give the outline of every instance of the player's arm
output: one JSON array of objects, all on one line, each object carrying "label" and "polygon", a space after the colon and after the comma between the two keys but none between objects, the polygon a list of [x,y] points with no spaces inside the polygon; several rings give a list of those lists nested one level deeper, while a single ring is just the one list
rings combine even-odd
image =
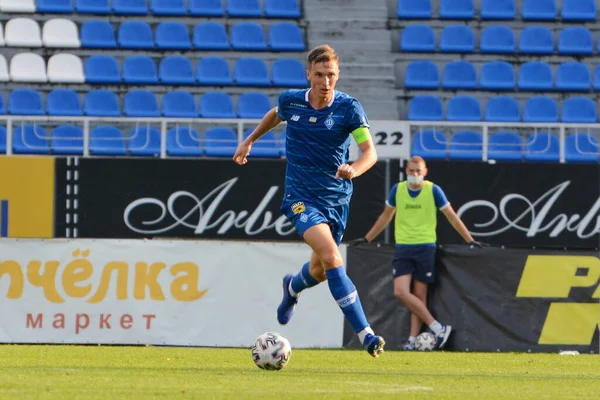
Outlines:
[{"label": "player's arm", "polygon": [[353,131],[352,134],[359,147],[361,154],[351,165],[343,164],[339,167],[336,176],[339,178],[353,179],[361,175],[370,169],[377,162],[377,154],[369,129],[365,126],[361,126]]},{"label": "player's arm", "polygon": [[395,214],[396,208],[386,204],[384,209],[372,227],[365,236],[366,241],[369,242],[373,241],[387,226],[391,221]]},{"label": "player's arm", "polygon": [[283,122],[277,112],[277,106],[268,111],[254,130],[244,141],[239,144],[233,157],[234,162],[241,165],[245,164],[247,161],[247,156],[249,155],[252,144],[260,138]]},{"label": "player's arm", "polygon": [[467,243],[471,244],[475,241],[472,236],[460,218],[453,209],[451,205],[449,204],[441,210],[449,222],[452,226]]}]

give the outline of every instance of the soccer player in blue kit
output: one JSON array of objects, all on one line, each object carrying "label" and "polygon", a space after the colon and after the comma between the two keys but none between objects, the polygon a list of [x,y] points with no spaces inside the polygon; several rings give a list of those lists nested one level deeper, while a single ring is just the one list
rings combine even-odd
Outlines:
[{"label": "soccer player in blue kit", "polygon": [[[253,143],[282,122],[287,120],[286,137],[287,164],[284,197],[280,209],[294,225],[298,232],[312,249],[310,261],[304,264],[296,275],[286,275],[283,279],[283,299],[277,310],[278,322],[285,325],[291,318],[301,292],[326,280],[332,295],[355,331],[370,356],[377,357],[383,352],[385,343],[383,338],[375,335],[366,318],[356,289],[351,279],[347,276],[339,248],[349,215],[349,204],[353,189],[352,179],[363,174],[375,164],[377,156],[368,127],[368,120],[360,103],[349,95],[335,90],[339,74],[339,59],[334,49],[327,45],[320,45],[308,53],[307,78],[310,82],[310,89],[288,90],[279,95],[277,107],[268,111],[254,131],[239,145],[233,158],[240,165],[246,164]],[[362,152],[352,165],[348,165],[349,145],[353,137]]]}]

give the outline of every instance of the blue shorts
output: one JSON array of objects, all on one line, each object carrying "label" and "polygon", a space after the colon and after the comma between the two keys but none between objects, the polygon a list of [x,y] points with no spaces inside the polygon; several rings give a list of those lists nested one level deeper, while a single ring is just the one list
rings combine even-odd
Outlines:
[{"label": "blue shorts", "polygon": [[330,227],[333,238],[339,247],[344,234],[349,213],[349,204],[325,207],[321,206],[318,207],[312,206],[302,201],[284,201],[281,207],[281,211],[292,223],[295,227],[298,233],[302,236],[311,227],[323,223],[327,223]]},{"label": "blue shorts", "polygon": [[426,283],[432,283],[435,279],[435,261],[436,247],[431,245],[396,245],[396,254],[392,265],[394,278],[404,275],[412,274],[414,279]]}]

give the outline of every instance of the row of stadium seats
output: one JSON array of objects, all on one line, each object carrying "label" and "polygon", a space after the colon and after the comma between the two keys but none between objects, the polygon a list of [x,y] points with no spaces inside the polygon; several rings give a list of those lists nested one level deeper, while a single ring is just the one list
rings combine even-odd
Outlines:
[{"label": "row of stadium seats", "polygon": [[[495,96],[488,100],[484,115],[479,99],[473,96],[456,96],[448,100],[446,114],[444,119],[444,107],[442,102],[438,97],[429,95],[414,96],[409,102],[408,109],[408,119],[416,121],[474,121],[505,122],[521,122],[554,123],[559,122],[559,114],[557,102],[551,98],[543,96],[533,96],[525,101],[522,113],[518,102],[514,98],[507,96]],[[594,123],[598,121],[595,102],[588,98],[576,96],[569,98],[562,103],[562,110],[560,114],[560,121],[566,123]]]},{"label": "row of stadium seats", "polygon": [[229,86],[233,85],[257,87],[307,87],[307,80],[303,64],[295,59],[282,58],[273,62],[270,72],[264,60],[252,57],[242,57],[234,63],[232,75],[228,62],[222,57],[204,57],[196,62],[196,73],[191,60],[181,56],[169,56],[160,60],[158,67],[153,59],[147,56],[133,56],[125,58],[121,68],[113,56],[95,55],[88,58],[84,64],[78,56],[71,54],[55,54],[49,58],[47,68],[42,56],[32,53],[20,53],[13,56],[10,62],[10,71],[4,56],[0,55],[0,81],[27,82],[49,82],[107,84],[147,84]]},{"label": "row of stadium seats", "polygon": [[[521,29],[518,44],[512,29],[501,25],[495,25],[483,28],[480,37],[479,49],[481,53],[498,54],[510,54],[514,53],[535,55],[554,54],[556,48],[561,55],[592,55],[594,51],[594,40],[591,32],[586,27],[568,27],[561,30],[556,41],[552,32],[549,28],[541,26],[532,26]],[[470,27],[462,25],[450,25],[442,29],[439,35],[439,47],[437,44],[435,31],[430,27],[422,24],[408,25],[401,33],[400,50],[406,52],[416,52],[471,53],[476,51],[474,31]],[[596,49],[600,53],[600,40]]]},{"label": "row of stadium seats", "polygon": [[[489,90],[498,91],[503,90],[540,91],[552,90],[565,91],[589,91],[592,86],[590,70],[586,64],[573,61],[562,63],[556,68],[556,78],[554,82],[552,69],[549,64],[539,61],[533,61],[525,63],[520,66],[514,66],[505,61],[495,61],[484,63],[480,69],[479,80],[476,66],[468,61],[452,61],[443,66],[441,77],[437,64],[431,61],[413,61],[408,64],[405,70],[404,86],[408,89],[439,89],[441,79],[441,88],[449,90]],[[594,69],[593,90],[600,90],[600,65]],[[518,80],[516,77],[518,67]]]},{"label": "row of stadium seats", "polygon": [[[76,25],[72,20],[57,18],[46,21],[41,29],[36,21],[26,18],[15,18],[8,21],[3,33],[0,23],[0,44],[15,47],[83,48],[111,48],[156,50],[189,50],[194,49],[207,50],[268,51],[304,51],[306,47],[301,29],[295,23],[287,22],[274,23],[267,28],[253,22],[239,22],[231,25],[229,37],[224,23],[209,21],[197,24],[193,29],[191,37],[188,26],[180,22],[167,21],[159,23],[155,28],[154,37],[151,25],[140,21],[126,21],[119,26],[117,36],[111,23],[105,20],[93,20],[83,23],[80,34]],[[265,30],[269,31],[265,38]]]},{"label": "row of stadium seats", "polygon": [[301,12],[298,0],[264,0],[264,8],[261,8],[259,0],[227,0],[224,8],[221,0],[152,0],[93,0],[0,0],[0,12],[31,13],[37,12],[44,13],[67,13],[102,14],[131,15],[146,15],[150,13],[161,16],[182,16],[189,15],[194,16],[219,17],[223,16],[249,18],[259,17],[276,18],[301,18]]},{"label": "row of stadium seats", "polygon": [[[49,134],[42,126],[27,124],[14,126],[12,141],[12,151],[16,154],[37,154],[82,155],[84,151],[84,133],[80,127],[73,125],[62,125],[53,129]],[[90,134],[89,149],[91,155],[134,156],[160,156],[160,131],[153,127],[141,125],[130,130],[127,137],[115,126],[101,125],[91,130]],[[232,157],[238,144],[237,134],[229,128],[219,127],[207,130],[202,137],[192,127],[178,126],[168,130],[166,138],[166,153],[170,156],[191,156]],[[279,157],[285,154],[285,133],[278,138],[272,130],[254,144],[251,157]],[[0,125],[0,153],[6,153],[6,128]],[[250,128],[243,133],[245,138],[254,130]]]},{"label": "row of stadium seats", "polygon": [[[552,21],[557,19],[559,14],[558,0],[521,0],[522,9],[520,15],[523,20],[543,20]],[[596,5],[595,0],[561,0],[560,17],[563,21],[596,21]],[[481,0],[480,15],[481,20],[512,20],[517,18],[515,0]],[[439,19],[470,20],[475,18],[476,14],[473,0],[439,0]],[[432,0],[398,0],[397,15],[398,19],[429,19],[434,17],[433,12]]]},{"label": "row of stadium seats", "polygon": [[[516,133],[511,131],[502,131],[490,135],[488,139],[488,160],[543,162],[558,162],[560,158],[560,148],[558,135],[547,132],[537,132],[528,136],[526,140]],[[437,130],[424,130],[417,133],[412,139],[412,145],[411,154],[421,156],[427,160],[438,159],[463,160],[482,160],[483,138],[481,133],[476,131],[463,131],[454,133],[448,141],[443,133]],[[565,162],[599,162],[599,157],[598,139],[588,133],[577,132],[566,136],[565,141]]]},{"label": "row of stadium seats", "polygon": [[66,89],[55,89],[49,92],[46,98],[45,107],[40,93],[31,89],[15,89],[9,94],[6,110],[3,104],[3,97],[0,95],[0,114],[22,115],[29,116],[41,115],[60,116],[79,116],[118,117],[122,115],[128,117],[207,118],[262,118],[272,106],[269,98],[266,94],[258,92],[247,92],[240,94],[235,109],[233,98],[225,92],[207,92],[200,96],[198,104],[194,95],[184,91],[171,91],[163,96],[160,109],[156,95],[146,90],[136,90],[126,93],[123,97],[123,111],[121,112],[116,94],[105,89],[95,90],[86,93],[82,102],[79,95],[74,91]]}]

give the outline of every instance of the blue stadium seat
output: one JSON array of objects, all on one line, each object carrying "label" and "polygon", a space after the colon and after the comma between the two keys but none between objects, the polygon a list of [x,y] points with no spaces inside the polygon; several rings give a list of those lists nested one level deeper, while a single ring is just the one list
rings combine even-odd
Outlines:
[{"label": "blue stadium seat", "polygon": [[191,16],[214,17],[224,17],[224,10],[222,4],[222,0],[188,0],[188,5],[189,11]]},{"label": "blue stadium seat", "polygon": [[75,91],[67,89],[54,89],[49,92],[46,98],[46,102],[47,112],[49,116],[82,116],[83,114],[80,99]]},{"label": "blue stadium seat", "polygon": [[232,49],[236,50],[253,51],[267,51],[267,46],[264,33],[262,28],[258,23],[250,22],[240,22],[235,24],[231,28],[231,36],[230,40]]},{"label": "blue stadium seat", "polygon": [[591,55],[593,51],[593,40],[591,32],[587,28],[581,27],[567,27],[560,32],[558,42],[558,50],[559,54],[572,55]]},{"label": "blue stadium seat", "polygon": [[43,13],[73,13],[72,0],[36,0],[36,7],[38,12]]},{"label": "blue stadium seat", "polygon": [[84,114],[87,116],[112,117],[118,117],[121,115],[117,98],[114,92],[103,89],[93,90],[86,93],[84,100]]},{"label": "blue stadium seat", "polygon": [[130,154],[136,156],[153,156],[155,157],[160,156],[160,146],[161,140],[160,131],[156,128],[146,125],[139,125],[129,131],[129,135],[127,139],[127,146]]},{"label": "blue stadium seat", "polygon": [[162,116],[169,118],[196,118],[199,116],[194,97],[191,93],[183,91],[172,91],[164,94],[162,101]]},{"label": "blue stadium seat", "polygon": [[6,111],[4,105],[4,98],[2,94],[0,94],[0,115],[5,115],[6,113]]},{"label": "blue stadium seat", "polygon": [[229,50],[230,46],[226,30],[224,25],[217,22],[208,21],[197,24],[194,29],[193,40],[194,48],[202,50]]},{"label": "blue stadium seat", "polygon": [[190,156],[194,157],[198,157],[202,156],[203,152],[200,138],[196,130],[185,126],[177,125],[176,127],[172,128],[167,132],[166,148],[167,156],[186,157]]},{"label": "blue stadium seat", "polygon": [[15,89],[9,94],[8,101],[8,105],[7,109],[9,114],[16,115],[44,115],[44,110],[42,104],[42,99],[40,93],[32,89],[25,88],[21,89]]},{"label": "blue stadium seat", "polygon": [[474,50],[474,36],[471,28],[463,25],[452,25],[454,26],[449,26],[443,29],[440,35],[440,51],[448,53],[472,53]]},{"label": "blue stadium seat", "polygon": [[274,86],[279,87],[306,88],[308,84],[304,65],[299,61],[295,59],[282,58],[274,61],[271,68],[271,80]]},{"label": "blue stadium seat", "polygon": [[0,152],[1,154],[5,154],[7,149],[6,147],[7,139],[6,133],[6,129],[4,126],[0,126]]},{"label": "blue stadium seat", "polygon": [[515,17],[515,13],[516,9],[514,0],[482,0],[481,5],[481,20],[513,20]]},{"label": "blue stadium seat", "polygon": [[477,89],[477,72],[473,64],[468,61],[452,61],[445,65],[443,70],[442,87],[446,89],[456,90],[460,89],[469,90]]},{"label": "blue stadium seat", "polygon": [[155,31],[157,49],[168,50],[188,50],[192,48],[188,27],[180,22],[161,22],[156,28],[156,33]]},{"label": "blue stadium seat", "polygon": [[447,111],[447,115],[446,119],[449,121],[481,121],[482,116],[480,103],[477,97],[460,95],[452,98],[448,101]]},{"label": "blue stadium seat", "polygon": [[116,48],[117,44],[113,27],[107,20],[90,20],[83,23],[80,33],[80,40],[83,48]]},{"label": "blue stadium seat", "polygon": [[419,95],[412,98],[409,102],[408,119],[416,121],[441,121],[443,117],[443,108],[442,103],[438,97],[430,95]]},{"label": "blue stadium seat", "polygon": [[272,108],[271,102],[269,98],[266,94],[259,92],[244,92],[239,97],[237,105],[237,118],[259,119],[263,118],[268,111]]},{"label": "blue stadium seat", "polygon": [[306,48],[300,27],[294,23],[286,22],[282,22],[280,23],[276,23],[270,26],[268,34],[268,45],[271,51],[304,51]]},{"label": "blue stadium seat", "polygon": [[231,96],[224,92],[207,92],[200,97],[199,112],[199,116],[203,118],[236,118],[233,109],[233,102]]},{"label": "blue stadium seat", "polygon": [[134,90],[125,94],[124,98],[123,115],[129,117],[159,117],[160,115],[155,94],[146,90]]},{"label": "blue stadium seat", "polygon": [[552,98],[541,96],[533,96],[525,102],[523,113],[523,121],[526,122],[554,123],[558,122],[558,110],[556,102]]},{"label": "blue stadium seat", "polygon": [[519,122],[521,117],[519,103],[514,98],[506,96],[494,96],[487,102],[486,109],[485,120],[489,122]]},{"label": "blue stadium seat", "polygon": [[151,0],[150,5],[150,10],[154,15],[167,16],[183,16],[187,15],[187,10],[185,6],[185,0]]},{"label": "blue stadium seat", "polygon": [[438,89],[440,80],[438,68],[434,62],[428,61],[412,61],[406,66],[404,85],[406,89]]},{"label": "blue stadium seat", "polygon": [[447,140],[442,132],[435,130],[424,130],[418,132],[412,139],[411,156],[420,156],[426,160],[444,160],[447,156]]},{"label": "blue stadium seat", "polygon": [[148,11],[146,3],[146,0],[112,0],[112,6],[113,12],[117,15],[147,15]]},{"label": "blue stadium seat", "polygon": [[473,0],[441,0],[439,15],[440,19],[465,20],[469,20],[474,18],[474,9]]},{"label": "blue stadium seat", "polygon": [[293,18],[297,19],[301,18],[301,12],[298,0],[264,0],[264,13],[267,18]]},{"label": "blue stadium seat", "polygon": [[267,67],[265,63],[262,59],[250,57],[241,58],[235,63],[234,70],[234,82],[240,86],[247,86],[268,87],[270,84],[267,71]]},{"label": "blue stadium seat", "polygon": [[590,91],[591,81],[589,68],[585,64],[578,62],[566,62],[559,65],[556,74],[556,89],[563,91]]},{"label": "blue stadium seat", "polygon": [[551,90],[553,87],[553,82],[552,71],[550,67],[547,63],[538,61],[532,61],[521,65],[519,72],[518,86],[520,90],[531,90],[535,91],[546,90]]},{"label": "blue stadium seat", "polygon": [[533,26],[524,28],[521,32],[519,43],[519,53],[526,54],[554,54],[554,41],[552,32],[547,27]]},{"label": "blue stadium seat", "polygon": [[569,163],[577,162],[586,163],[597,163],[599,160],[599,151],[598,142],[595,137],[588,133],[577,132],[567,136],[565,140],[565,161]]},{"label": "blue stadium seat", "polygon": [[483,29],[481,33],[480,44],[480,50],[482,53],[503,54],[511,54],[515,52],[515,37],[513,31],[509,27],[498,25],[500,26],[490,26]]},{"label": "blue stadium seat", "polygon": [[108,14],[112,11],[109,5],[109,0],[75,0],[75,5],[74,7],[77,13],[84,14]]},{"label": "blue stadium seat", "polygon": [[508,131],[494,133],[488,137],[488,160],[511,161],[522,161],[523,157],[523,140],[517,133]]},{"label": "blue stadium seat", "polygon": [[152,59],[147,56],[129,56],[123,62],[123,68],[122,75],[124,83],[133,84],[158,84],[158,77],[156,65]]},{"label": "blue stadium seat", "polygon": [[594,77],[593,86],[595,91],[600,91],[600,65],[598,65],[594,70]]},{"label": "blue stadium seat", "polygon": [[226,0],[227,3],[226,8],[227,14],[229,17],[252,18],[257,18],[262,16],[262,12],[260,7],[259,0]]},{"label": "blue stadium seat", "polygon": [[432,18],[432,5],[431,0],[422,0],[418,1],[412,0],[398,0],[397,7],[397,17],[400,19],[428,19]]},{"label": "blue stadium seat", "polygon": [[154,43],[152,35],[152,31],[150,27],[147,23],[138,21],[126,21],[120,25],[118,33],[118,43],[121,48],[128,49],[154,49]]},{"label": "blue stadium seat", "polygon": [[562,0],[562,9],[561,16],[563,21],[596,21],[596,16],[597,10],[595,0]]},{"label": "blue stadium seat", "polygon": [[13,132],[13,153],[18,154],[49,154],[48,138],[45,129],[39,125],[23,124],[15,124]]},{"label": "blue stadium seat", "polygon": [[97,55],[93,55],[86,60],[84,64],[84,70],[87,83],[99,83],[103,84],[118,83],[122,81],[119,70],[119,67],[115,58],[109,55]]},{"label": "blue stadium seat", "polygon": [[561,121],[565,123],[587,123],[591,124],[597,122],[596,104],[590,98],[576,96],[575,97],[571,97],[564,101],[562,105],[562,110]]},{"label": "blue stadium seat", "polygon": [[187,58],[180,56],[169,56],[162,59],[159,66],[159,79],[161,83],[175,85],[194,85],[196,82],[192,64]]},{"label": "blue stadium seat", "polygon": [[111,155],[113,156],[126,155],[127,152],[124,137],[122,131],[115,127],[107,125],[100,125],[93,129],[90,134],[90,145],[89,150],[91,155]]},{"label": "blue stadium seat", "polygon": [[449,159],[454,160],[482,160],[483,144],[483,139],[480,132],[472,131],[462,131],[454,134],[450,139],[449,152]]},{"label": "blue stadium seat", "polygon": [[523,20],[541,20],[554,21],[557,15],[557,11],[556,0],[522,0],[522,14]]},{"label": "blue stadium seat", "polygon": [[401,35],[400,50],[407,52],[434,52],[436,47],[435,33],[432,28],[426,25],[417,24],[408,26],[403,30]]},{"label": "blue stadium seat", "polygon": [[72,125],[61,125],[52,130],[50,142],[50,148],[52,153],[58,155],[83,155],[83,151],[84,137],[82,129],[80,127]]},{"label": "blue stadium seat", "polygon": [[205,155],[211,157],[231,157],[234,155],[238,142],[236,133],[232,129],[221,127],[213,128],[205,132],[204,137],[204,141]]},{"label": "blue stadium seat", "polygon": [[559,151],[559,141],[556,135],[546,132],[538,132],[527,136],[525,156],[525,161],[548,162],[557,162],[560,160]]},{"label": "blue stadium seat", "polygon": [[481,89],[490,90],[514,90],[515,84],[515,76],[513,66],[505,61],[494,61],[483,64],[481,70],[480,85]]},{"label": "blue stadium seat", "polygon": [[[273,131],[269,131],[253,144],[251,150],[250,157],[275,158],[279,158],[280,154],[280,150],[278,144],[277,137]],[[244,132],[243,137],[245,139],[252,133],[254,128],[249,128]]]},{"label": "blue stadium seat", "polygon": [[200,85],[219,86],[231,86],[233,82],[228,62],[223,57],[212,57],[204,57],[199,60],[197,64],[197,80]]}]

